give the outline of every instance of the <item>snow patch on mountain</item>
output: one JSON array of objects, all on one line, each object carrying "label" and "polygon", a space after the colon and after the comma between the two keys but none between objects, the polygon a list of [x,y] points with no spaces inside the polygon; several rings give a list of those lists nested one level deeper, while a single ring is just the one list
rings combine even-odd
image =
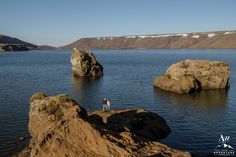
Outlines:
[{"label": "snow patch on mountain", "polygon": [[200,37],[200,35],[196,34],[198,35],[193,35],[192,38],[196,38],[196,39]]},{"label": "snow patch on mountain", "polygon": [[187,38],[188,34],[165,34],[161,35],[142,35],[137,37],[140,38],[153,38],[166,37],[180,36],[181,36],[185,38],[186,36]]},{"label": "snow patch on mountain", "polygon": [[211,33],[207,35],[210,39],[211,38],[217,35],[213,33]]},{"label": "snow patch on mountain", "polygon": [[136,36],[127,36],[124,38],[136,38]]},{"label": "snow patch on mountain", "polygon": [[236,33],[236,32],[230,31],[232,32],[226,32],[222,34],[225,34],[223,35],[232,34]]}]

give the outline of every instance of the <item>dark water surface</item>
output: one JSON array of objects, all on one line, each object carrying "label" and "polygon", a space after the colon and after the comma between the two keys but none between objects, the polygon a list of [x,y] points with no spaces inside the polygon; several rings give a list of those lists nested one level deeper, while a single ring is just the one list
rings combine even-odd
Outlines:
[{"label": "dark water surface", "polygon": [[[172,130],[171,134],[161,142],[175,148],[202,154],[212,154],[214,149],[218,143],[218,139],[221,134],[230,136],[230,145],[236,149],[236,50],[164,50],[94,50],[94,53],[99,61],[104,67],[104,76],[97,80],[87,80],[75,78],[71,75],[70,55],[71,51],[43,51],[21,52],[12,52],[0,53],[0,156],[8,156],[22,148],[27,141],[19,141],[19,137],[29,137],[27,129],[28,119],[29,99],[33,93],[41,91],[49,95],[55,95],[61,93],[66,93],[76,100],[89,111],[97,109],[101,109],[101,100],[105,97],[111,98],[112,102],[112,108],[135,108],[142,107],[157,113],[163,117],[168,123]],[[220,60],[229,62],[231,66],[230,90],[220,90],[206,91],[189,95],[179,95],[152,88],[152,81],[156,76],[165,72],[169,65],[185,59],[199,59]]]}]

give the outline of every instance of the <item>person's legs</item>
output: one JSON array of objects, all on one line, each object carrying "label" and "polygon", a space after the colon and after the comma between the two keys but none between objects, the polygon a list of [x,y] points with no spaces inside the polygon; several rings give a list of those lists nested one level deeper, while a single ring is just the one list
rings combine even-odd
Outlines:
[{"label": "person's legs", "polygon": [[107,103],[108,109],[109,112],[110,110],[110,103],[109,99]]},{"label": "person's legs", "polygon": [[107,110],[110,111],[110,105],[107,105]]}]

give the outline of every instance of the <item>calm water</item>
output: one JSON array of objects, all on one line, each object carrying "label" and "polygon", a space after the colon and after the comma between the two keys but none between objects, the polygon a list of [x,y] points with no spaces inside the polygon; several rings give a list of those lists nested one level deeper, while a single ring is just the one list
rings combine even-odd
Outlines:
[{"label": "calm water", "polygon": [[[172,130],[171,134],[165,139],[160,141],[172,147],[201,154],[212,154],[214,149],[218,143],[219,136],[222,134],[230,136],[230,143],[232,147],[236,148],[236,57],[236,50],[95,50],[94,53],[99,61],[104,67],[104,76],[98,80],[87,80],[74,78],[71,73],[71,67],[69,59],[71,51],[46,51],[18,52],[0,53],[0,156],[8,156],[22,148],[27,141],[19,141],[19,137],[30,137],[27,130],[28,118],[29,98],[34,93],[39,91],[44,92],[48,95],[53,95],[61,93],[66,93],[76,100],[89,111],[101,108],[100,102],[105,97],[111,98],[112,102],[112,108],[134,108],[143,107],[159,114],[167,121]],[[230,88],[228,91],[222,90],[207,91],[189,95],[178,95],[152,88],[152,80],[158,75],[163,74],[169,65],[185,59],[198,59],[221,60],[229,62],[231,66]]]}]

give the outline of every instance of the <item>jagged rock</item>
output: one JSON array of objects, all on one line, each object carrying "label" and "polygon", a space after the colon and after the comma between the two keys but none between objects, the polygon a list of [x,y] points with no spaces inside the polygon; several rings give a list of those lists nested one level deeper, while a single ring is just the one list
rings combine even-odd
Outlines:
[{"label": "jagged rock", "polygon": [[[116,129],[110,128],[101,123],[103,120],[96,121],[98,114],[92,113],[88,114],[85,109],[80,106],[72,99],[65,95],[58,95],[49,97],[42,93],[37,93],[32,96],[30,103],[29,122],[29,131],[32,137],[29,146],[15,156],[21,157],[25,157],[29,156],[34,157],[66,157],[64,156],[73,157],[125,157],[148,156],[153,156],[157,155],[164,156],[177,156],[186,157],[191,156],[188,152],[184,152],[173,149],[160,143],[143,138],[140,135],[136,136],[136,134],[129,130],[129,125],[127,130],[116,131]],[[115,110],[114,114],[107,115],[107,122],[109,123],[111,117],[120,113],[125,113],[126,111],[119,112]],[[132,115],[143,113],[148,114],[149,112],[142,110],[136,110]],[[160,119],[160,117],[152,113],[150,117]],[[146,120],[141,125],[141,129],[145,129]],[[153,127],[160,124],[152,123]],[[98,111],[95,113],[103,113]],[[142,117],[141,119],[146,119]]]},{"label": "jagged rock", "polygon": [[71,58],[72,70],[74,75],[77,76],[83,77],[84,76],[90,76],[95,77],[103,75],[103,69],[102,65],[100,65],[97,61],[95,57],[91,52],[87,50],[74,48],[72,52]]},{"label": "jagged rock", "polygon": [[225,62],[216,61],[200,60],[185,60],[172,65],[168,68],[165,74],[161,76],[155,78],[153,82],[153,86],[156,87],[160,88],[164,90],[171,91],[180,94],[190,93],[188,92],[204,89],[218,89],[227,88],[230,74],[229,68],[229,64]]}]

